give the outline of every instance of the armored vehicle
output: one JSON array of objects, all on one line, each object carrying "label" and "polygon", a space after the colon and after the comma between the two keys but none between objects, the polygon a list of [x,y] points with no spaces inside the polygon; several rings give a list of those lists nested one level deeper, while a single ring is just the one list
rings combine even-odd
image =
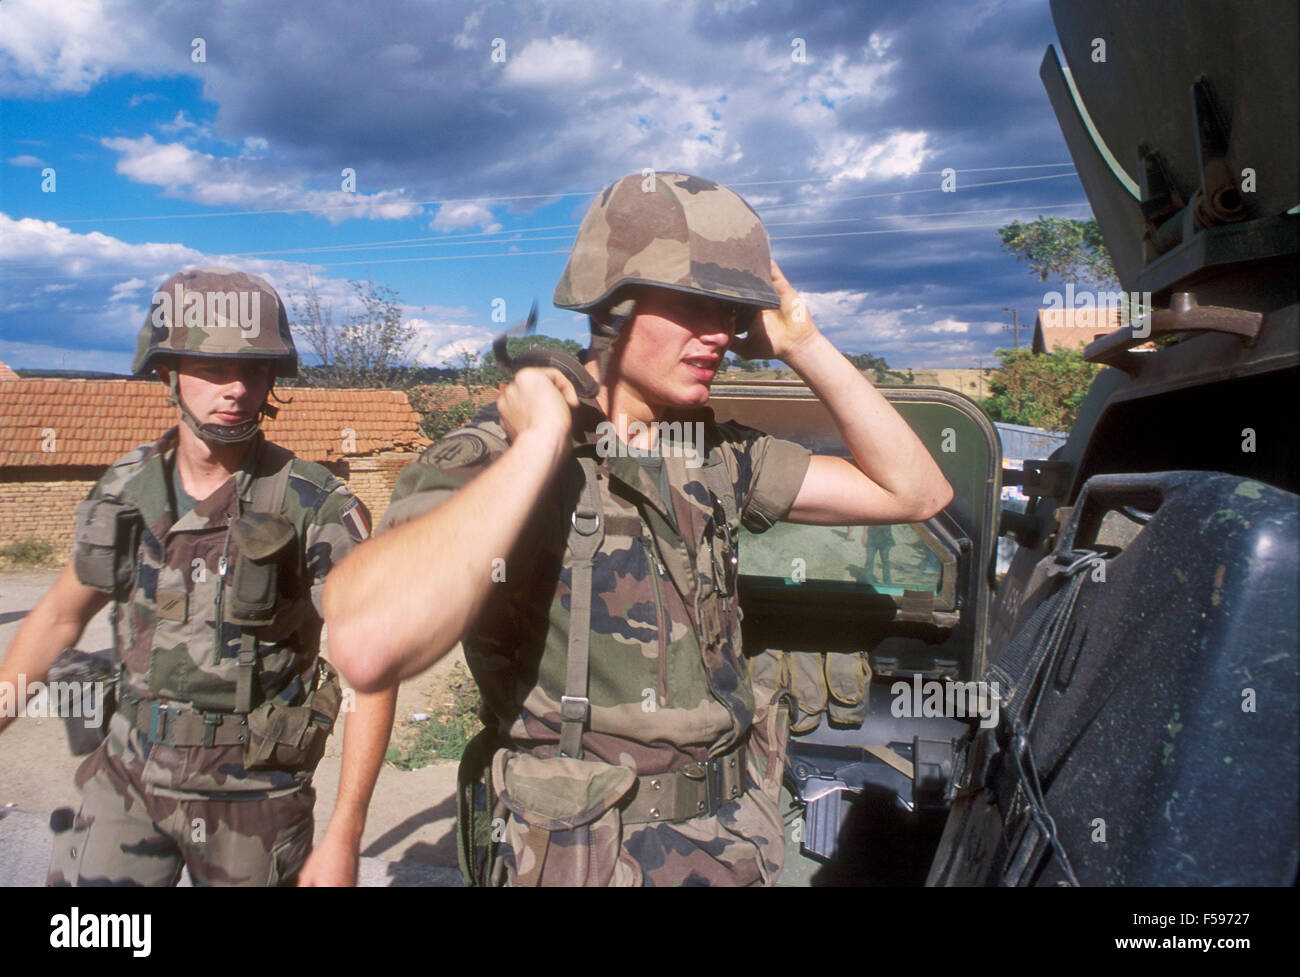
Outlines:
[{"label": "armored vehicle", "polygon": [[[1052,0],[1060,49],[1048,48],[1040,73],[1125,292],[1144,306],[1122,328],[1086,347],[1085,357],[1102,366],[1064,446],[1018,471],[1003,471],[997,431],[973,402],[954,392],[916,387],[881,388],[927,444],[956,492],[947,510],[923,524],[859,529],[782,525],[740,547],[745,640],[758,681],[788,681],[798,701],[790,752],[787,882],[926,882],[933,885],[1296,884],[1299,855],[1300,509],[1294,393],[1300,386],[1300,174],[1297,49],[1300,10],[1292,0],[1243,3]],[[845,452],[825,411],[801,384],[714,385],[716,411],[827,453]],[[1004,581],[996,581],[993,560],[999,535],[1020,544]],[[998,506],[1002,483],[1018,483],[1031,501],[1023,514]]]}]

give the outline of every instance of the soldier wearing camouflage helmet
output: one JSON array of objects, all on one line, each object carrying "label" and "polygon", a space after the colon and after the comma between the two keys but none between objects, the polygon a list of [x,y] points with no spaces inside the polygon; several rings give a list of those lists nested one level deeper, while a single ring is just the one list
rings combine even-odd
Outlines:
[{"label": "soldier wearing camouflage helmet", "polygon": [[[593,347],[582,368],[598,388],[582,400],[563,369],[522,368],[497,402],[433,446],[402,473],[380,533],[341,565],[327,586],[326,610],[336,662],[360,688],[377,687],[425,668],[461,638],[483,698],[488,727],[466,752],[460,781],[462,866],[470,882],[517,884],[771,884],[780,873],[785,842],[778,803],[787,730],[783,690],[756,685],[743,658],[736,591],[738,529],[762,532],[778,520],[834,525],[920,521],[947,505],[952,489],[908,425],[817,329],[773,261],[763,223],[737,193],[698,176],[628,176],[605,189],[591,206],[555,293],[555,304],[590,315]],[[857,465],[714,417],[707,406],[711,384],[729,347],[751,357],[780,357],[798,372],[830,411]],[[698,422],[703,444],[688,446],[685,431]]]},{"label": "soldier wearing camouflage helmet", "polygon": [[110,602],[115,651],[120,663],[116,704],[104,740],[78,769],[82,809],[56,826],[50,884],[174,885],[186,866],[195,884],[354,883],[361,824],[391,725],[394,690],[359,696],[348,725],[339,805],[322,845],[312,854],[314,793],[310,781],[343,699],[336,673],[319,655],[324,575],[370,532],[368,512],[333,475],[265,439],[259,426],[274,379],[296,375],[297,357],[280,297],[265,280],[242,272],[207,267],[175,274],[156,291],[139,339],[134,371],[159,374],[184,423],[115,462],[78,507],[73,562],[27,616],[3,663],[2,676],[39,680],[100,609]]}]

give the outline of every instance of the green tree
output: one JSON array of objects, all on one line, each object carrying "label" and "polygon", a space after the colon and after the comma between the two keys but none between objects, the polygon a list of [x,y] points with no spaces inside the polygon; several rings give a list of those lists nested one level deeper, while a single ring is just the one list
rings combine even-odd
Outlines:
[{"label": "green tree", "polygon": [[323,303],[313,282],[304,296],[290,296],[291,327],[311,345],[322,363],[303,372],[304,383],[315,386],[352,387],[403,387],[409,385],[417,333],[415,327],[405,319],[397,293],[390,287],[370,281],[349,281],[358,307],[341,323],[336,322],[333,307]]},{"label": "green tree", "polygon": [[1056,279],[1061,281],[1088,282],[1110,289],[1117,289],[1119,285],[1111,259],[1105,246],[1096,219],[1086,221],[1040,216],[1037,220],[1027,223],[1016,221],[997,229],[1004,248],[1019,260],[1025,260],[1041,282]]},{"label": "green tree", "polygon": [[849,360],[860,372],[873,374],[873,381],[877,384],[909,384],[914,382],[914,377],[910,369],[906,375],[898,370],[891,369],[884,358],[865,353],[848,355]]},{"label": "green tree", "polygon": [[[512,336],[507,338],[507,350],[513,357],[533,347],[562,350],[576,356],[582,352],[583,347],[576,341],[538,334],[529,336]],[[510,380],[510,373],[497,363],[494,351],[489,348],[476,368],[476,375],[483,384],[495,384]]]},{"label": "green tree", "polygon": [[1064,349],[1048,354],[1036,354],[1024,347],[1017,349],[999,349],[995,351],[1002,365],[990,378],[991,394],[980,405],[994,421],[1026,425],[1053,431],[1066,431],[1073,425],[1079,408],[1099,367],[1084,360],[1080,349]]}]

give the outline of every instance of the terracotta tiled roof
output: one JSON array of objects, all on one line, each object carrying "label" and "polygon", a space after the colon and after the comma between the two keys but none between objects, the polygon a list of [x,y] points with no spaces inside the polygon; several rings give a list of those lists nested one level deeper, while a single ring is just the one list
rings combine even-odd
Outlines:
[{"label": "terracotta tiled roof", "polygon": [[423,409],[444,410],[460,405],[468,399],[472,399],[476,408],[488,403],[495,402],[500,395],[496,387],[476,387],[471,391],[462,385],[423,385],[413,388],[425,397],[425,405]]},{"label": "terracotta tiled roof", "polygon": [[20,379],[16,373],[4,363],[0,360],[0,382],[17,380]]},{"label": "terracotta tiled roof", "polygon": [[[165,390],[158,381],[21,379],[0,385],[0,466],[106,466],[137,446],[154,441],[177,420],[177,411],[165,403]],[[266,436],[309,461],[326,461],[389,450],[419,449],[430,442],[419,433],[419,418],[402,391],[362,389],[279,388],[276,394],[283,400],[278,417],[264,421]]]}]

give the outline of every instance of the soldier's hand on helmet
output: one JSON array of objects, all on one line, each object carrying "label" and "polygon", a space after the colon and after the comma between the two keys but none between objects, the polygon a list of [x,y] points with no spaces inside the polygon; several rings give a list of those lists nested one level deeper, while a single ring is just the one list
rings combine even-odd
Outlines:
[{"label": "soldier's hand on helmet", "polygon": [[818,331],[804,302],[785,277],[776,262],[772,260],[771,271],[773,285],[781,301],[780,310],[762,310],[755,318],[746,336],[731,343],[729,350],[747,359],[786,358],[790,350],[797,347],[818,335]]},{"label": "soldier's hand on helmet", "polygon": [[570,382],[558,370],[551,368],[525,368],[518,372],[511,383],[503,386],[497,403],[502,422],[512,442],[526,431],[532,430],[559,439],[568,438],[572,423],[571,409],[579,406],[578,396]]}]

